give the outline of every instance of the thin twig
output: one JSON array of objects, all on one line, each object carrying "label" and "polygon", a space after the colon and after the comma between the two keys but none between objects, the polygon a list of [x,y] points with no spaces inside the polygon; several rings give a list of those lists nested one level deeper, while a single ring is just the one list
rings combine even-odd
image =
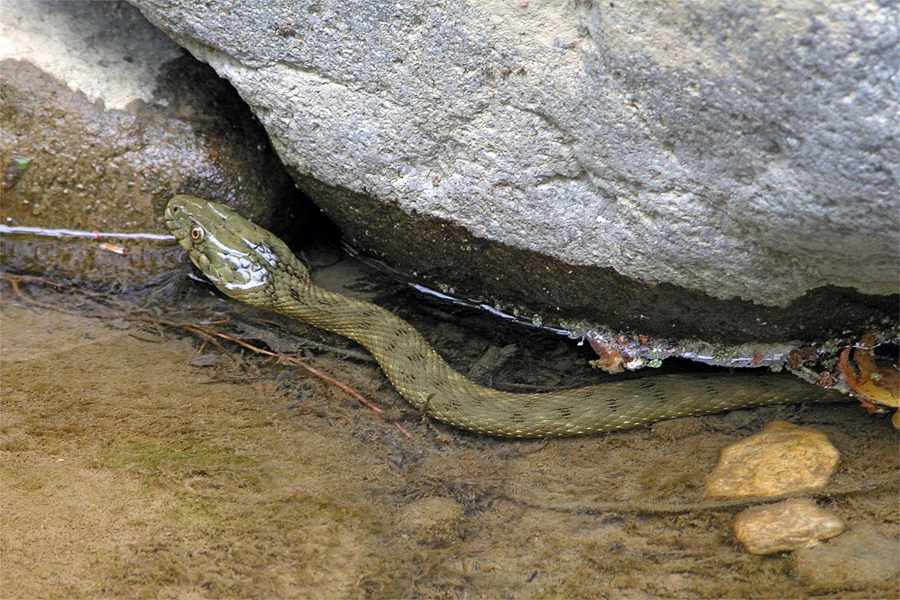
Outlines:
[{"label": "thin twig", "polygon": [[[176,323],[160,319],[153,319],[146,317],[138,317],[137,319],[142,321],[153,320],[165,325],[186,329],[204,339],[213,336],[235,343],[256,353],[275,358],[282,362],[301,367],[321,379],[344,391],[378,414],[383,414],[383,410],[347,385],[342,383],[305,363],[302,359],[292,355],[276,353],[256,346],[236,337],[216,331],[204,325],[193,323]],[[389,421],[409,439],[413,439],[412,435],[396,420]],[[214,343],[221,348],[215,340],[208,340]]]},{"label": "thin twig", "polygon": [[[302,359],[298,359],[289,355],[283,355],[279,358],[290,364],[301,367],[314,375],[335,386],[341,389],[375,412],[380,414],[384,413],[383,409],[372,403],[360,394],[347,385],[308,365]],[[413,440],[413,436],[395,419],[390,422],[395,425],[406,437]]]},{"label": "thin twig", "polygon": [[353,359],[364,363],[377,364],[373,356],[370,354],[327,344],[304,337],[298,336],[297,333],[278,321],[253,316],[245,315],[245,317],[251,321],[264,324],[278,328],[283,331],[287,331],[291,336],[306,345],[322,351],[333,353],[344,357]]},{"label": "thin twig", "polygon": [[36,300],[25,294],[20,288],[19,283],[23,281],[33,281],[60,288],[69,289],[70,286],[34,276],[5,273],[0,273],[0,277],[9,282],[16,296],[22,300],[34,306],[58,311],[68,315],[82,316],[81,312],[63,308]]}]

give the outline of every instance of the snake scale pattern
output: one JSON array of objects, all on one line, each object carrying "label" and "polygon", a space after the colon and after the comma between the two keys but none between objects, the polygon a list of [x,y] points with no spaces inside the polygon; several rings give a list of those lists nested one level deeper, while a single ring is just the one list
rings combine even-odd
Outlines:
[{"label": "snake scale pattern", "polygon": [[636,427],[667,419],[760,405],[799,402],[834,401],[842,397],[788,376],[730,373],[711,375],[665,375],[612,382],[576,389],[543,393],[510,393],[480,386],[454,371],[410,324],[375,304],[333,293],[311,283],[308,270],[281,240],[221,204],[186,195],[173,196],[165,211],[165,221],[194,264],[226,295],[253,306],[270,309],[356,341],[370,351],[396,390],[413,406],[440,421],[475,432],[506,437],[552,437],[591,434]]}]

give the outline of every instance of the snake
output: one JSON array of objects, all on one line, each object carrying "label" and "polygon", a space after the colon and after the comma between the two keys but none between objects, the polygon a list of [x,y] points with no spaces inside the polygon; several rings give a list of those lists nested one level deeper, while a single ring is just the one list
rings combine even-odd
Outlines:
[{"label": "snake", "polygon": [[350,339],[367,348],[397,392],[416,409],[451,426],[488,435],[516,438],[558,437],[593,434],[638,427],[669,419],[771,404],[836,401],[836,394],[787,375],[730,372],[657,375],[609,382],[573,389],[534,393],[513,393],[479,385],[455,371],[412,325],[381,306],[324,289],[312,283],[309,270],[281,239],[224,205],[185,194],[174,195],[165,208],[164,220],[195,266],[226,296],[255,307],[271,310]]}]

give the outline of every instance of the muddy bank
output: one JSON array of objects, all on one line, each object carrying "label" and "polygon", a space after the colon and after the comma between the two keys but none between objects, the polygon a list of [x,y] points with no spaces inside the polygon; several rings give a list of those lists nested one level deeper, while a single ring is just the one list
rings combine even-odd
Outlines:
[{"label": "muddy bank", "polygon": [[[898,532],[896,435],[887,419],[873,419],[853,404],[806,407],[776,407],[667,422],[651,428],[587,438],[545,441],[508,441],[467,434],[422,420],[396,395],[372,362],[346,341],[279,321],[274,326],[257,320],[271,315],[238,310],[200,286],[180,303],[199,303],[202,315],[266,347],[305,348],[309,364],[350,385],[388,410],[387,417],[376,415],[338,389],[294,367],[276,364],[226,344],[228,355],[181,331],[132,320],[135,315],[181,322],[198,316],[174,314],[175,307],[112,314],[112,305],[94,299],[48,292],[41,286],[21,286],[30,297],[66,310],[108,314],[103,320],[41,307],[18,297],[4,281],[1,319],[3,396],[2,575],[4,597],[433,597],[619,597],[896,598],[897,581],[866,589],[815,589],[797,579],[789,556],[757,557],[746,554],[730,534],[731,519],[739,509],[689,510],[702,501],[702,482],[723,447],[777,418],[817,427],[839,448],[843,461],[826,495],[818,500],[853,525],[873,524],[890,536]],[[494,328],[479,338],[477,322],[457,326],[434,318],[437,310],[415,322],[462,371],[493,347],[517,343],[517,358],[485,376],[499,385],[554,385],[539,363],[553,361],[569,341],[530,333],[514,340]],[[389,420],[398,420],[413,437],[407,438]]]}]

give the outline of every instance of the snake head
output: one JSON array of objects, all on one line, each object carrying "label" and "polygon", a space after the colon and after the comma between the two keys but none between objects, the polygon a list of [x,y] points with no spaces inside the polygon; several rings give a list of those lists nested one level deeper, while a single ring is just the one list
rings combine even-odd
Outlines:
[{"label": "snake head", "polygon": [[272,273],[291,267],[295,276],[306,277],[307,271],[284,243],[272,234],[244,218],[224,205],[187,195],[175,195],[165,209],[165,221],[180,245],[186,249],[193,263],[225,294],[239,300],[245,300],[252,295],[259,295],[271,283]]}]

